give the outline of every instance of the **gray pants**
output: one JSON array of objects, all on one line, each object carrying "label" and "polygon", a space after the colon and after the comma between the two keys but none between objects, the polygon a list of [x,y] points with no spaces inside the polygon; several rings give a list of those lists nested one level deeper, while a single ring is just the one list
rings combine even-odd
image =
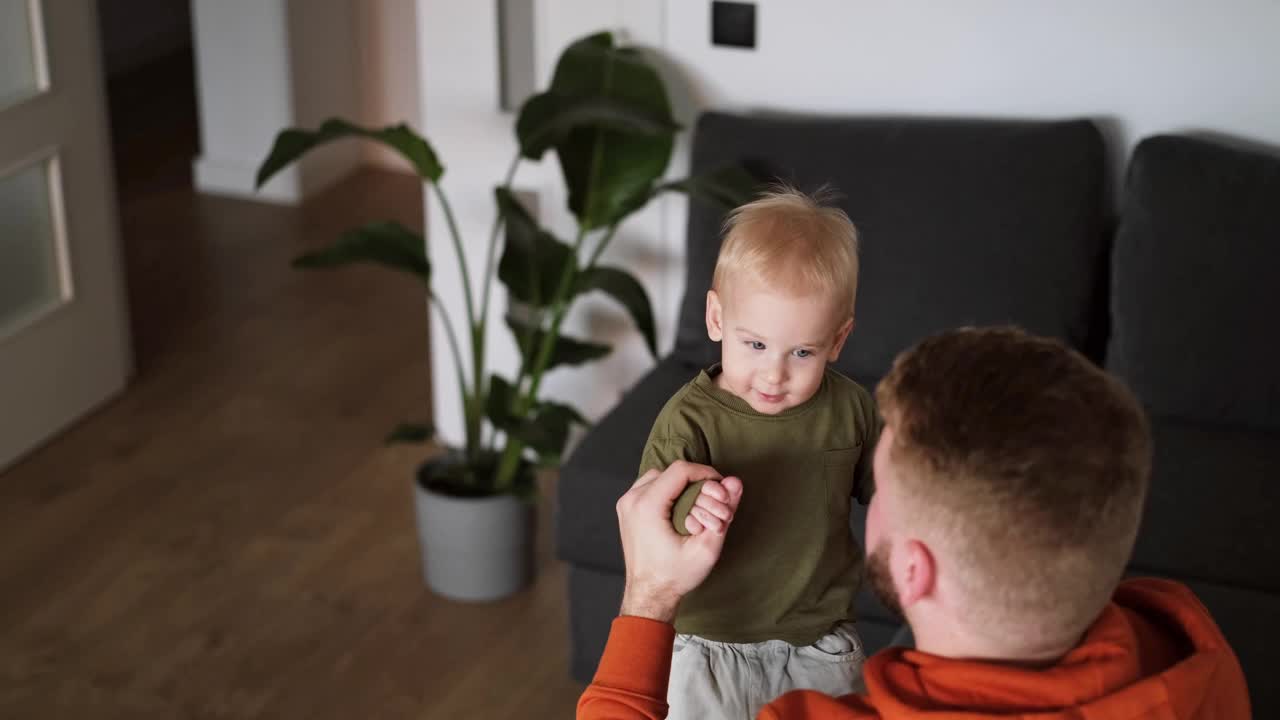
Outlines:
[{"label": "gray pants", "polygon": [[861,667],[865,657],[863,646],[853,623],[844,623],[810,646],[794,646],[780,640],[743,644],[715,642],[691,635],[678,635],[675,641],[668,694],[669,720],[753,720],[764,705],[791,690],[810,689],[837,696],[862,690]]}]

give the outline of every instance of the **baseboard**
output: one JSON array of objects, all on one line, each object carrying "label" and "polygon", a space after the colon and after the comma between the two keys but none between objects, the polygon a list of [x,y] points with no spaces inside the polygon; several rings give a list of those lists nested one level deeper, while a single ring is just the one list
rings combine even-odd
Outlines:
[{"label": "baseboard", "polygon": [[202,193],[229,196],[274,203],[293,205],[300,203],[304,196],[300,174],[297,168],[288,168],[281,171],[260,189],[255,189],[256,166],[202,156],[193,162],[195,190]]},{"label": "baseboard", "polygon": [[254,187],[258,166],[237,161],[201,156],[194,162],[194,182],[198,192],[292,205],[296,205],[326,189],[360,168],[364,159],[358,144],[348,143],[325,148],[311,154],[279,172],[259,190]]}]

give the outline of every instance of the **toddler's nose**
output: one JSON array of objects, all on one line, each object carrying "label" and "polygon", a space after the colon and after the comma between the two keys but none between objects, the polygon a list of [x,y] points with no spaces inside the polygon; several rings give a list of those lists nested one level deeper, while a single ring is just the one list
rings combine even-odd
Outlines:
[{"label": "toddler's nose", "polygon": [[776,387],[782,383],[786,378],[785,367],[780,363],[769,366],[765,374],[765,378],[768,383]]}]

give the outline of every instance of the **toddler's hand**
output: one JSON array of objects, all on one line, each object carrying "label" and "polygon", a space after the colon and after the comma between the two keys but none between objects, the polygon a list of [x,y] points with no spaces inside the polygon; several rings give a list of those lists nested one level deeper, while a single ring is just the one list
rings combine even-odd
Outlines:
[{"label": "toddler's hand", "polygon": [[[622,613],[667,622],[671,621],[681,598],[704,580],[719,557],[728,527],[742,494],[742,483],[734,477],[721,479],[713,468],[678,460],[661,473],[651,470],[637,480],[630,490],[618,500],[617,509],[626,573]],[[722,521],[710,513],[706,530],[693,537],[678,535],[671,523],[671,509],[676,499],[691,482],[714,478],[728,503],[729,519]]]},{"label": "toddler's hand", "polygon": [[697,535],[707,528],[717,533],[724,527],[731,517],[733,512],[729,506],[730,494],[721,482],[707,481],[702,484],[699,495],[685,520],[685,526],[691,535]]}]

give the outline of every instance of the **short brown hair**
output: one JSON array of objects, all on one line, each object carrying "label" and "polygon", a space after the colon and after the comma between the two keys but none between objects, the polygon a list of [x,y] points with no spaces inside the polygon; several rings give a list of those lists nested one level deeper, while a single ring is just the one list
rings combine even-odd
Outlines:
[{"label": "short brown hair", "polygon": [[838,300],[843,320],[853,317],[859,269],[857,231],[845,212],[827,204],[836,194],[829,188],[822,188],[813,195],[808,195],[790,186],[779,184],[750,202],[732,211],[725,221],[724,238],[713,276],[712,288],[722,293],[733,277],[744,275],[785,290],[807,293],[816,289]]},{"label": "short brown hair", "polygon": [[1117,380],[1062,343],[1007,327],[955,330],[931,337],[900,356],[876,391],[880,409],[894,436],[889,451],[911,514],[943,534],[949,555],[958,563],[956,577],[974,625],[1009,639],[1084,632],[1114,593],[1133,548],[1150,475],[1151,444],[1146,417],[1133,395]]}]

